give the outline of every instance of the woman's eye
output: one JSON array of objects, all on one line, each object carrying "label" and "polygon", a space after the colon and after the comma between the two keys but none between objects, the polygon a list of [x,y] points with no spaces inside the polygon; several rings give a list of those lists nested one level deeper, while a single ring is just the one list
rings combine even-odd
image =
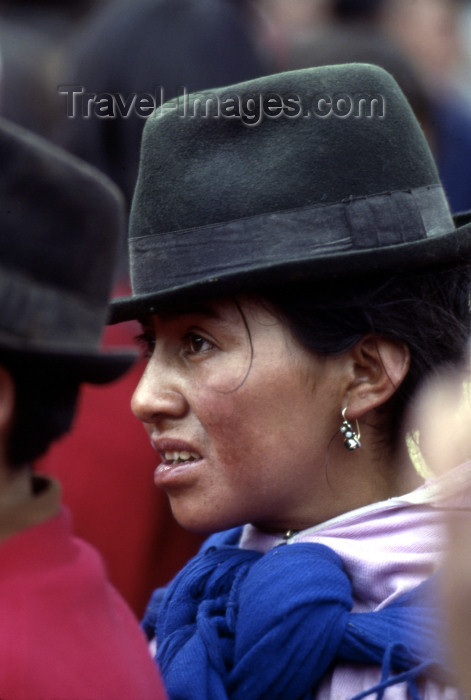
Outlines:
[{"label": "woman's eye", "polygon": [[196,333],[189,333],[184,337],[185,345],[185,352],[188,354],[197,354],[211,350],[214,346],[211,342],[202,336]]},{"label": "woman's eye", "polygon": [[155,344],[155,339],[152,333],[144,331],[144,332],[135,337],[135,340],[138,344],[142,350],[144,358],[150,358],[153,352]]}]

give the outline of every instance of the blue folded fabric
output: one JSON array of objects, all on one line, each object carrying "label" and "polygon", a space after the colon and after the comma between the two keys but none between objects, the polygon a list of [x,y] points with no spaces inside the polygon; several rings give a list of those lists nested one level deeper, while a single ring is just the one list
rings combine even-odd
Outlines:
[{"label": "blue folded fabric", "polygon": [[373,694],[382,697],[384,689],[395,682],[408,682],[411,697],[418,698],[415,679],[421,673],[442,681],[446,672],[437,602],[434,595],[435,581],[430,581],[377,612],[352,614],[352,588],[339,556],[330,548],[317,543],[298,543],[276,547],[265,554],[238,548],[236,530],[227,535],[210,538],[207,546],[183,568],[165,592],[156,591],[149,605],[143,624],[150,637],[156,635],[158,647],[157,657],[170,700],[310,700],[316,686],[333,663],[342,661],[375,664],[382,669],[381,682],[373,689],[367,689],[358,698]]}]

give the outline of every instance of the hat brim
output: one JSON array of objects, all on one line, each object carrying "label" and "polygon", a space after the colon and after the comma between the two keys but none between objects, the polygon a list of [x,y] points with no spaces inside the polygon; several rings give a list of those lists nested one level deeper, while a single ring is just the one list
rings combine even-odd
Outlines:
[{"label": "hat brim", "polygon": [[[53,359],[55,363],[65,368],[68,373],[75,375],[80,382],[95,384],[104,384],[112,382],[118,379],[126,373],[133,365],[138,357],[138,352],[121,352],[117,351],[99,355],[92,355],[86,356],[72,353],[65,355],[59,355]],[[53,357],[50,353],[48,357]]]},{"label": "hat brim", "polygon": [[290,284],[310,281],[315,282],[329,279],[341,279],[351,277],[360,273],[372,276],[383,273],[394,274],[445,266],[468,259],[471,264],[471,212],[465,212],[454,217],[455,223],[467,222],[448,233],[425,239],[384,247],[350,251],[323,256],[309,260],[292,259],[268,266],[264,263],[233,271],[217,277],[204,277],[190,283],[156,291],[151,293],[118,298],[112,301],[108,321],[110,325],[133,319],[139,319],[151,314],[176,309],[213,298],[258,290],[277,284]]},{"label": "hat brim", "polygon": [[453,214],[453,219],[456,229],[461,228],[467,224],[471,223],[471,210],[466,210],[468,211],[463,211]]},{"label": "hat brim", "polygon": [[9,353],[33,359],[46,365],[50,364],[55,369],[63,372],[80,383],[104,384],[114,381],[126,373],[135,362],[138,356],[137,350],[116,348],[116,350],[91,352],[79,348],[59,349],[28,346],[13,341],[7,342],[1,341],[0,346],[0,354],[8,355]]}]

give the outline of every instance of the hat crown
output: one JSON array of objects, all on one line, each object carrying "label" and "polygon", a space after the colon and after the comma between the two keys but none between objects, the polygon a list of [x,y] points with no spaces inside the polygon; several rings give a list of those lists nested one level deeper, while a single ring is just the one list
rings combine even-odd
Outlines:
[{"label": "hat crown", "polygon": [[0,160],[2,167],[0,178],[0,349],[54,357],[57,362],[67,362],[71,371],[84,380],[100,382],[119,376],[130,365],[131,357],[128,353],[112,358],[100,353],[99,344],[107,313],[108,301],[114,279],[119,240],[124,231],[124,210],[122,198],[115,186],[97,171],[44,140],[3,120],[0,124]]},{"label": "hat crown", "polygon": [[[167,231],[187,229],[264,213],[337,202],[345,199],[439,183],[439,176],[424,135],[399,87],[389,74],[380,68],[363,64],[354,64],[301,70],[261,78],[232,86],[178,98],[160,108],[147,122],[142,142],[140,173],[131,216],[130,237]],[[240,117],[231,115],[231,101],[239,110]],[[203,116],[206,99],[213,116]],[[253,121],[243,112],[255,114]],[[217,105],[223,113],[217,116]]]},{"label": "hat crown", "polygon": [[124,235],[123,205],[118,190],[97,171],[44,140],[14,125],[3,122],[0,131],[0,160],[2,167],[0,182],[0,266],[29,276],[34,280],[78,296],[93,303],[105,302],[109,293],[114,273],[119,235]]}]

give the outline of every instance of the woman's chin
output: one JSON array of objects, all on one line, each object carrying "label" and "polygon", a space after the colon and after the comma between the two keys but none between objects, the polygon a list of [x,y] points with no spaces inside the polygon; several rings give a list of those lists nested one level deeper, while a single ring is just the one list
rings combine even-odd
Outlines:
[{"label": "woman's chin", "polygon": [[221,517],[221,515],[212,515],[205,508],[204,512],[197,512],[178,502],[178,498],[170,498],[170,505],[173,516],[180,526],[186,530],[199,534],[208,535],[230,529],[245,524],[245,523],[236,519],[230,519],[226,517]]}]

